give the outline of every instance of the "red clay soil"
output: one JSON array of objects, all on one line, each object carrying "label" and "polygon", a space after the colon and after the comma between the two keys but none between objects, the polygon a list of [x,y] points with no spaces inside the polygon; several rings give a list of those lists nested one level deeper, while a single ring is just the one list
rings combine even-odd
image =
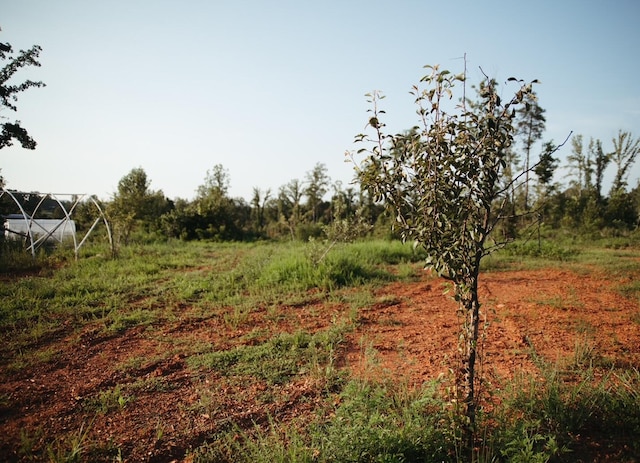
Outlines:
[{"label": "red clay soil", "polygon": [[[603,274],[580,275],[556,268],[533,271],[492,272],[481,276],[479,288],[483,325],[480,336],[483,374],[501,380],[513,379],[514,373],[537,373],[534,356],[560,366],[564,363],[596,356],[609,363],[621,366],[640,366],[640,301],[626,298],[615,291],[615,287],[632,281],[612,281]],[[454,362],[459,323],[456,317],[456,305],[449,295],[444,294],[449,288],[449,283],[425,276],[426,283],[407,284],[397,283],[386,287],[379,293],[397,296],[386,306],[363,310],[361,332],[376,351],[387,369],[397,376],[404,376],[413,384],[420,384],[439,375],[447,375]],[[357,362],[358,354],[351,352],[350,363]]]},{"label": "red clay soil", "polygon": [[[349,307],[317,300],[305,305],[280,307],[290,315],[282,326],[271,310],[258,309],[234,330],[218,318],[190,317],[188,305],[182,308],[185,316],[150,327],[137,327],[108,336],[96,326],[86,326],[81,334],[62,328],[57,336],[39,340],[41,350],[57,352],[50,360],[19,370],[5,368],[7,361],[0,363],[0,461],[32,461],[50,453],[70,449],[74,440],[85,431],[83,461],[113,461],[117,457],[133,462],[190,461],[189,451],[206,443],[217,432],[236,426],[244,429],[268,419],[285,420],[308,416],[324,397],[309,377],[274,386],[258,381],[241,382],[210,371],[195,374],[178,346],[209,343],[219,349],[247,342],[247,333],[295,330],[315,331],[330,325],[332,319],[349,316]],[[487,323],[482,332],[482,374],[498,388],[521,372],[537,373],[534,356],[560,364],[584,355],[622,366],[640,366],[640,301],[624,297],[615,289],[631,281],[624,277],[613,280],[601,272],[578,274],[561,268],[530,271],[491,272],[481,276],[480,296]],[[391,284],[376,291],[375,305],[360,310],[356,331],[349,335],[339,363],[356,374],[365,374],[374,359],[382,369],[415,385],[449,373],[455,359],[458,322],[451,296],[443,293],[448,284],[425,271],[418,282]],[[96,414],[95,403],[101,391],[111,391],[121,384],[132,401]],[[372,360],[371,347],[377,352]],[[292,318],[300,324],[291,326]]]}]

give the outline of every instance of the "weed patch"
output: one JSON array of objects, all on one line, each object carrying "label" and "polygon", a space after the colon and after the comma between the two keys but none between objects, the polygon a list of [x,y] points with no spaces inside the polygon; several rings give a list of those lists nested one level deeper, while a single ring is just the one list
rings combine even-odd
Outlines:
[{"label": "weed patch", "polygon": [[[411,389],[400,383],[351,380],[334,400],[335,406],[323,410],[312,423],[302,427],[295,423],[279,424],[271,421],[268,426],[245,430],[235,428],[220,434],[213,440],[193,452],[195,462],[382,462],[467,461],[467,451],[463,448],[455,413],[455,406],[442,395],[442,385],[437,382],[426,384],[421,388]],[[626,442],[627,454],[618,454],[621,459],[632,458],[640,449],[634,439],[640,425],[640,373],[634,372],[614,373],[594,383],[592,370],[586,371],[579,381],[572,383],[563,382],[555,370],[547,370],[543,386],[533,378],[521,376],[506,390],[500,393],[498,405],[492,408],[491,414],[480,412],[475,435],[477,444],[473,451],[473,461],[504,461],[533,462],[589,460],[600,450],[590,444],[619,446],[621,441]]]},{"label": "weed patch", "polygon": [[451,450],[446,439],[450,433],[449,414],[437,394],[437,387],[435,383],[416,391],[397,385],[357,381],[350,381],[335,399],[335,407],[327,409],[303,430],[293,422],[291,426],[283,426],[271,421],[266,429],[256,428],[246,433],[234,429],[194,452],[194,462],[335,462],[400,462],[423,461],[448,461]]},{"label": "weed patch", "polygon": [[312,365],[328,365],[332,360],[332,354],[342,338],[342,331],[337,329],[317,333],[314,335],[301,331],[292,334],[284,333],[270,339],[262,344],[241,346],[225,351],[205,353],[188,359],[188,363],[192,369],[213,369],[224,376],[250,376],[272,385],[286,383],[294,376],[310,373]]}]

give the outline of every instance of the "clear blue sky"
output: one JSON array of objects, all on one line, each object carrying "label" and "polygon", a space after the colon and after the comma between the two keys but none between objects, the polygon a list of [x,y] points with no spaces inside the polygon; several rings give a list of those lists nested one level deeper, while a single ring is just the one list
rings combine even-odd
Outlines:
[{"label": "clear blue sky", "polygon": [[[168,197],[192,199],[207,170],[220,163],[229,171],[232,196],[250,199],[253,187],[276,189],[294,178],[300,179],[319,162],[326,164],[331,179],[349,183],[354,168],[343,160],[345,151],[354,148],[353,136],[362,131],[367,120],[365,93],[375,89],[385,92],[388,128],[398,132],[415,124],[415,109],[408,91],[424,73],[424,64],[438,64],[457,73],[462,71],[465,52],[471,82],[480,80],[479,67],[502,83],[510,76],[541,81],[538,91],[541,106],[546,109],[547,129],[544,139],[559,142],[571,131],[602,140],[606,150],[620,128],[640,137],[640,28],[640,3],[636,0],[443,1],[275,0],[107,0],[5,0],[0,8],[0,42],[10,42],[16,50],[40,44],[42,67],[20,72],[17,80],[28,78],[45,81],[47,88],[29,90],[20,96],[17,113],[3,111],[0,116],[20,120],[39,144],[34,152],[15,147],[0,151],[0,168],[9,188],[29,191],[96,194],[107,200],[115,191],[119,180],[136,166],[145,169],[154,190],[162,190]],[[631,175],[634,187],[640,166],[637,162]],[[568,144],[561,156],[571,152]]]}]

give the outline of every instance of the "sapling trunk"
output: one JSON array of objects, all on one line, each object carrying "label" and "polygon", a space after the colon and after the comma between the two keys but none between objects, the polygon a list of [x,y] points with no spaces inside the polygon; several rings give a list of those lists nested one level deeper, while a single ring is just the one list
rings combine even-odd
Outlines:
[{"label": "sapling trunk", "polygon": [[462,324],[459,352],[460,350],[460,364],[457,372],[456,383],[458,395],[457,399],[462,406],[462,410],[465,421],[463,428],[464,439],[469,449],[473,448],[473,443],[477,405],[477,399],[475,391],[476,363],[478,352],[479,320],[479,313],[480,305],[477,293],[477,274],[467,283],[456,284],[456,290]]}]

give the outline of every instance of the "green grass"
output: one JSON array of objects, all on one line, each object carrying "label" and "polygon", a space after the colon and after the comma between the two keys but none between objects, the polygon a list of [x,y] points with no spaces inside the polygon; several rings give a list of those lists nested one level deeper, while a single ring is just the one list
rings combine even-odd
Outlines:
[{"label": "green grass", "polygon": [[282,333],[262,343],[254,345],[244,345],[221,351],[206,352],[189,358],[188,363],[193,370],[214,370],[224,376],[233,376],[241,378],[249,376],[264,381],[270,385],[286,383],[296,376],[306,374],[331,365],[334,353],[341,341],[346,331],[350,329],[348,325],[335,325],[328,329],[315,334],[299,331],[291,334]]},{"label": "green grass", "polygon": [[[295,423],[281,424],[271,421],[269,425],[248,430],[233,428],[195,450],[193,456],[195,462],[413,462],[436,461],[459,462],[469,461],[462,447],[455,414],[455,406],[442,392],[442,384],[435,382],[425,384],[421,389],[409,388],[401,382],[351,380],[333,401],[336,405],[323,409],[312,423],[303,425]],[[545,382],[522,376],[495,397],[498,404],[490,413],[480,413],[476,432],[477,444],[472,457],[474,462],[569,462],[590,456],[587,445],[592,439],[609,451],[624,440],[629,446],[620,458],[633,458],[640,450],[635,438],[640,429],[640,373],[636,370],[612,373],[594,383],[593,370],[584,370],[575,382],[565,383],[556,369],[544,369]]]},{"label": "green grass", "polygon": [[536,240],[527,240],[529,241],[516,240],[505,247],[494,252],[482,260],[481,267],[482,271],[534,270],[548,267],[551,263],[555,266],[565,266],[570,265],[578,260],[582,254],[583,249],[570,243],[556,242],[542,239],[540,243]]},{"label": "green grass", "polygon": [[84,461],[83,456],[87,455],[87,450],[89,445],[88,436],[91,427],[91,423],[87,425],[83,423],[81,427],[74,433],[65,438],[59,437],[47,446],[46,452],[48,461],[52,463],[74,463]]},{"label": "green grass", "polygon": [[116,385],[114,388],[100,392],[97,396],[87,399],[84,403],[84,407],[87,411],[105,414],[124,409],[129,403],[135,400],[134,396],[127,394],[123,391],[122,385]]},{"label": "green grass", "polygon": [[604,446],[615,445],[620,440],[628,441],[631,445],[630,453],[636,455],[640,448],[632,437],[640,430],[640,374],[637,370],[617,371],[613,370],[602,379],[594,379],[594,369],[587,368],[577,371],[578,380],[568,383],[563,381],[559,371],[552,369],[546,370],[545,386],[541,388],[539,383],[531,380],[523,379],[513,384],[509,392],[500,418],[506,438],[516,422],[527,423],[530,435],[539,436],[537,446],[542,452],[549,448],[552,439],[556,449],[563,449],[567,454],[566,460],[571,461],[570,454],[581,450],[587,439],[592,439]]},{"label": "green grass", "polygon": [[203,446],[194,452],[194,461],[200,462],[344,462],[446,461],[450,449],[446,444],[451,436],[450,423],[450,414],[437,392],[438,384],[432,383],[418,390],[409,389],[405,384],[376,383],[354,379],[346,385],[341,393],[335,396],[334,405],[322,411],[312,423],[303,428],[295,425],[283,426],[271,421],[267,428],[258,428],[241,434],[242,438],[238,440],[238,429],[232,429],[213,442]]},{"label": "green grass", "polygon": [[569,286],[565,289],[565,293],[562,295],[548,297],[543,295],[540,297],[533,298],[532,302],[536,303],[536,304],[561,310],[579,310],[584,307],[584,303],[580,299],[574,288]]}]

